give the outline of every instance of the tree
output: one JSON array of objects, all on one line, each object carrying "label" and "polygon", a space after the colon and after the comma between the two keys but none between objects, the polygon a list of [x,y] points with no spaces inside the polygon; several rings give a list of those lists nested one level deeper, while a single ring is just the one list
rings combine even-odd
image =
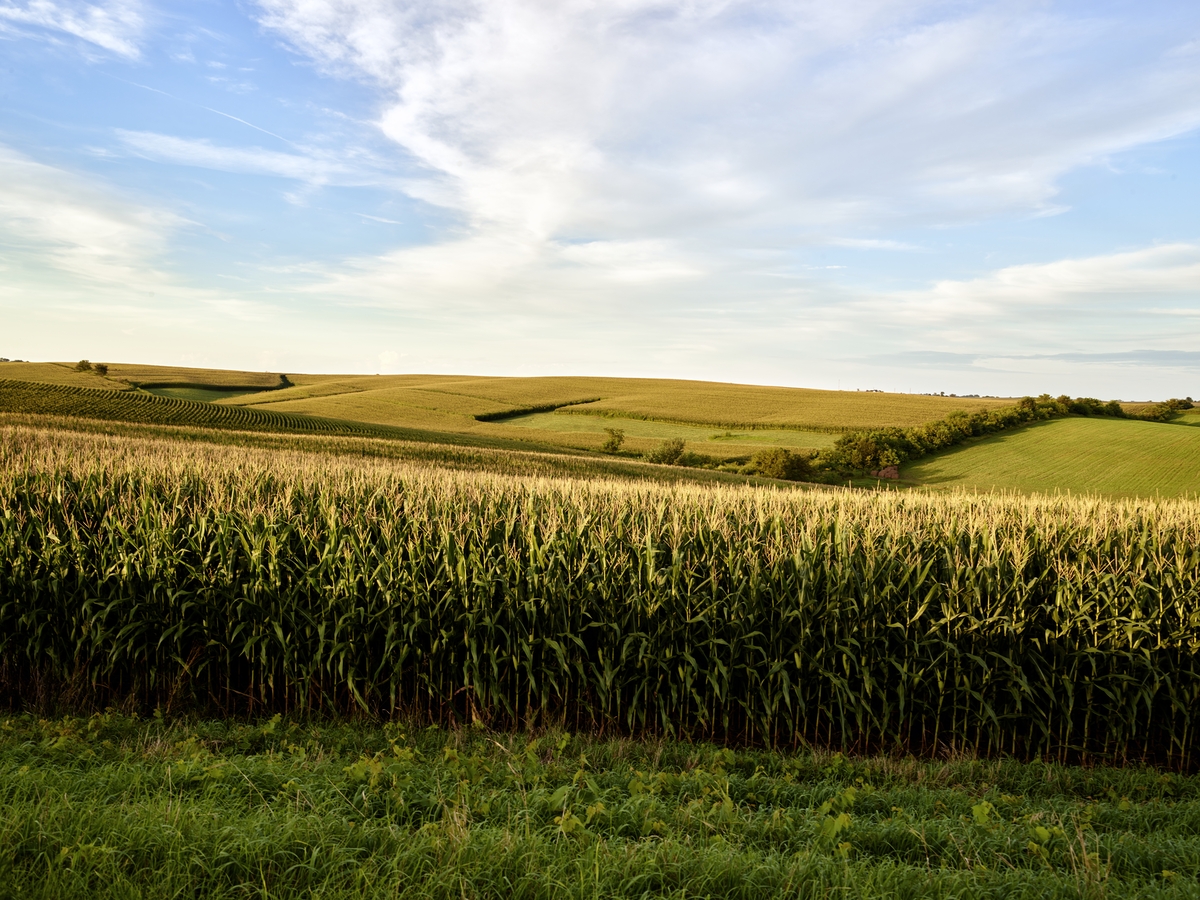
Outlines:
[{"label": "tree", "polygon": [[97,363],[92,366],[94,373],[103,377],[108,375],[108,368],[107,364]]},{"label": "tree", "polygon": [[614,453],[618,451],[622,445],[625,439],[625,433],[623,430],[614,428],[605,428],[604,431],[608,434],[608,438],[601,446],[602,451]]},{"label": "tree", "polygon": [[646,459],[650,462],[671,465],[676,463],[684,452],[685,442],[678,438],[665,439],[659,447],[647,454]]},{"label": "tree", "polygon": [[810,454],[794,453],[784,448],[774,447],[759,452],[752,460],[752,465],[757,473],[766,477],[784,480],[803,481],[813,479],[812,457]]},{"label": "tree", "polygon": [[86,359],[81,359],[74,367],[74,371],[81,372],[89,372],[93,370],[92,364]]}]

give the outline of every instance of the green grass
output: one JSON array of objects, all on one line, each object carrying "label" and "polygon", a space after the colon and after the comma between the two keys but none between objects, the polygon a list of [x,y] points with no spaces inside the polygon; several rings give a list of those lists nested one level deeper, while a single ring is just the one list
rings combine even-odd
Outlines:
[{"label": "green grass", "polygon": [[1052,493],[1058,491],[1114,497],[1162,496],[1175,497],[1200,493],[1200,429],[1167,424],[1103,418],[1071,418],[1042,423],[985,438],[956,449],[902,467],[903,478],[932,487]]},{"label": "green grass", "polygon": [[607,437],[606,429],[619,429],[625,432],[628,446],[634,447],[638,439],[645,439],[648,444],[674,438],[686,440],[689,449],[709,455],[727,457],[741,453],[749,455],[767,446],[819,449],[833,445],[836,437],[828,433],[761,429],[736,432],[709,427],[693,426],[648,420],[592,415],[573,415],[561,412],[531,414],[504,420],[505,424],[512,427],[526,428],[539,432],[562,433],[584,433]]},{"label": "green grass", "polygon": [[0,720],[0,897],[7,898],[498,898],[828,898],[1184,898],[1200,896],[1200,781],[1141,769],[1076,769],[1038,763],[848,759],[824,754],[733,751],[702,744],[590,739],[555,730],[534,734],[310,721],[192,722],[139,721],[111,713],[86,719]]}]

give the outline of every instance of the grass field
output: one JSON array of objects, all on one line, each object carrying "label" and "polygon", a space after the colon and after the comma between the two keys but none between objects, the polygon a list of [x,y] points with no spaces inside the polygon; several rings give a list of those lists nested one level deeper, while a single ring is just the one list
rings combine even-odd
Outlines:
[{"label": "grass field", "polygon": [[1042,423],[982,439],[967,445],[902,467],[903,478],[933,487],[1052,493],[1058,491],[1116,497],[1200,495],[1200,429],[1167,424],[1103,418],[1071,418]]},{"label": "grass field", "polygon": [[652,446],[664,440],[676,438],[684,440],[689,450],[712,456],[727,457],[739,454],[750,455],[766,446],[781,446],[790,448],[817,449],[832,446],[837,437],[828,433],[773,429],[756,429],[738,432],[648,420],[592,415],[571,415],[563,411],[537,413],[506,419],[503,424],[512,427],[527,428],[536,432],[563,433],[584,433],[606,439],[608,428],[621,429],[626,435],[626,447],[640,450],[643,445]]},{"label": "grass field", "polygon": [[342,898],[525,898],[543,900],[614,898],[913,898],[1072,898],[1192,898],[1200,895],[1200,781],[1137,768],[1083,770],[1037,763],[842,758],[826,754],[735,751],[703,744],[601,740],[559,731],[521,733],[290,720],[169,722],[135,720],[111,713],[86,719],[0,719],[0,897],[6,898]]}]

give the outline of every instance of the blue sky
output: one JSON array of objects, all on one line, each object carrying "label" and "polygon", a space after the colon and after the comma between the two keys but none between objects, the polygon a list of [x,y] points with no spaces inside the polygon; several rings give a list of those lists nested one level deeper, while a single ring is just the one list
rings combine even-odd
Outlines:
[{"label": "blue sky", "polygon": [[0,0],[0,355],[18,358],[120,360],[280,371],[647,375],[827,387],[1013,395],[1040,391],[1137,399],[1200,393],[1200,3],[1050,2],[659,0],[442,0],[181,0]]}]

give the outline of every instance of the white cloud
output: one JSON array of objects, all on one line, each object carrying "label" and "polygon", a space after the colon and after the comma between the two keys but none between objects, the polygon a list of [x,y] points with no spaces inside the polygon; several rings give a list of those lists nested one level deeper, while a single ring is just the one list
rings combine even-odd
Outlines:
[{"label": "white cloud", "polygon": [[163,250],[166,236],[183,222],[174,214],[125,202],[63,170],[40,163],[0,145],[0,240],[11,263],[34,267],[46,266],[82,280],[118,285],[155,279],[152,262]]},{"label": "white cloud", "polygon": [[973,280],[943,280],[929,290],[896,294],[907,312],[932,319],[970,314],[992,316],[1023,315],[1034,309],[1043,314],[1052,312],[1102,314],[1114,307],[1141,317],[1149,306],[1158,307],[1173,298],[1194,301],[1200,298],[1200,244],[1181,242],[1111,254],[1037,264],[1013,265]]},{"label": "white cloud", "polygon": [[[1019,282],[1035,273],[1013,269],[981,283],[884,296],[849,287],[789,255],[804,245],[891,251],[920,249],[887,236],[889,231],[1058,212],[1057,182],[1064,173],[1108,155],[1200,126],[1200,73],[1166,28],[1130,34],[1127,21],[1059,15],[1046,5],[897,0],[770,2],[766,0],[510,0],[427,2],[416,0],[259,0],[262,23],[327,72],[373,84],[381,96],[380,126],[426,173],[403,186],[410,195],[456,212],[460,224],[431,243],[315,270],[309,291],[347,303],[365,303],[438,324],[466,316],[495,326],[541,317],[545,327],[628,343],[620,322],[638,322],[651,345],[673,339],[679,354],[714,360],[712,334],[722,334],[727,365],[740,351],[754,358],[737,369],[765,365],[764,347],[794,361],[802,345],[821,355],[848,351],[860,338],[871,347],[935,340],[967,345],[1022,332],[1007,298],[1037,294]],[[1084,277],[1067,263],[1036,272],[1044,298],[1049,280]],[[990,336],[977,327],[980,317],[999,316]],[[1135,262],[1114,263],[1131,278]],[[1138,303],[1133,287],[1118,302]],[[1069,327],[1046,328],[1069,339]]]},{"label": "white cloud", "polygon": [[118,129],[116,133],[124,145],[133,152],[152,160],[239,173],[263,174],[317,183],[326,183],[334,177],[348,173],[348,167],[334,160],[268,150],[256,147],[233,147],[216,145],[206,139],[187,139],[149,132],[141,132]]},{"label": "white cloud", "polygon": [[388,94],[381,127],[432,173],[421,197],[458,209],[472,226],[520,229],[540,238],[622,239],[734,228],[826,228],[900,220],[943,221],[1054,207],[1055,179],[1070,168],[1200,124],[1200,71],[1149,46],[1132,66],[1113,67],[1105,54],[1129,38],[1122,23],[1061,18],[1025,4],[965,7],[928,0],[871,0],[857,3],[625,0],[621,2],[498,0],[483,4],[334,0],[260,0],[264,22],[328,70],[370,79]]},{"label": "white cloud", "polygon": [[25,0],[25,2],[0,2],[0,28],[15,26],[32,27],[69,34],[122,56],[135,59],[140,56],[139,42],[145,27],[142,3],[138,0],[112,0],[106,3],[71,2],[71,0]]}]

